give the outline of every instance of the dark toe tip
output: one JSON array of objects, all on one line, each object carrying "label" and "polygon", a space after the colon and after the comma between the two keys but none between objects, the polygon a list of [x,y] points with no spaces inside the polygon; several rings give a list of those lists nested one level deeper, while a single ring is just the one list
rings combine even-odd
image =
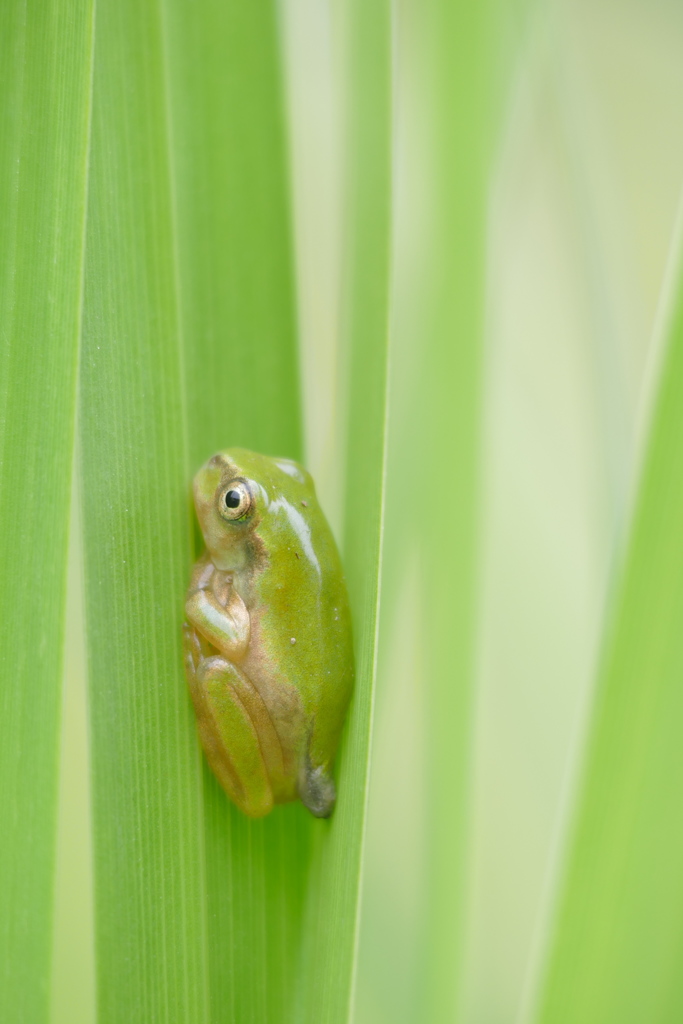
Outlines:
[{"label": "dark toe tip", "polygon": [[333,780],[321,766],[317,768],[309,768],[300,787],[300,797],[303,803],[314,816],[320,818],[328,818],[332,813],[336,800],[336,788]]}]

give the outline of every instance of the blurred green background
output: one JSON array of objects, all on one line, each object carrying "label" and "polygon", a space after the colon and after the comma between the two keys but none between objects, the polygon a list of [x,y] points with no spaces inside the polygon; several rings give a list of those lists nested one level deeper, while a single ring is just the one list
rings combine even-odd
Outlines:
[{"label": "blurred green background", "polygon": [[[475,690],[468,783],[467,902],[459,1019],[468,1024],[525,1024],[536,1018],[567,850],[600,654],[625,543],[663,345],[658,314],[668,261],[675,246],[683,167],[680,103],[683,95],[683,10],[673,2],[560,1],[505,10],[501,38],[503,97],[491,171],[488,207],[482,509]],[[393,623],[383,635],[364,887],[357,1021],[422,1021],[414,971],[427,857],[420,822],[425,798],[424,649],[410,628],[421,610],[414,588],[414,566],[407,563]],[[410,78],[410,37],[400,41],[397,163],[403,180],[397,212],[409,225],[397,236],[399,268],[418,258],[420,212],[414,201],[420,178],[420,82]],[[633,1020],[679,1020],[683,1007],[655,1008]],[[407,268],[395,329],[400,333],[410,299]],[[589,1017],[573,1013],[570,998],[565,1019],[583,1023]],[[625,1020],[606,1014],[596,1020]]]},{"label": "blurred green background", "polygon": [[[683,160],[683,8],[672,0],[559,0],[514,5],[499,0],[491,9],[490,111],[481,111],[487,134],[483,388],[482,392],[472,715],[465,725],[466,809],[461,841],[464,901],[458,930],[457,1019],[465,1024],[529,1024],[538,1018],[582,775],[594,690],[635,499],[665,342],[664,284],[674,249]],[[419,543],[396,532],[387,536],[366,841],[363,857],[358,958],[351,1018],[357,1024],[404,1024],[433,1020],[424,1005],[425,962],[431,956],[426,908],[429,897],[432,796],[428,622],[435,597],[422,564],[424,542],[438,550],[447,519],[423,528]],[[279,9],[294,237],[305,458],[337,536],[342,537],[348,371],[342,336],[345,204],[343,20],[335,0],[281,0]],[[396,0],[393,10],[393,167],[388,446],[387,531],[402,514],[402,452],[409,452],[409,483],[421,472],[410,443],[421,358],[420,292],[431,200],[429,50],[412,28],[419,0]],[[88,1024],[96,1019],[81,531],[77,493],[71,520],[50,1024]],[[447,443],[438,458],[445,479],[450,473]],[[649,1020],[679,1020],[653,1009]],[[458,744],[462,723],[453,723],[453,743]]]}]

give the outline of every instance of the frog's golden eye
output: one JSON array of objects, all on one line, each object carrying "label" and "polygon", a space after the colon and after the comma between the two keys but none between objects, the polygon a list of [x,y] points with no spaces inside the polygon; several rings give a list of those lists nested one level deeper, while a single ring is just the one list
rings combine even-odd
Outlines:
[{"label": "frog's golden eye", "polygon": [[243,519],[251,512],[253,504],[253,498],[246,481],[242,479],[234,479],[221,490],[218,503],[219,512],[224,518],[232,521]]}]

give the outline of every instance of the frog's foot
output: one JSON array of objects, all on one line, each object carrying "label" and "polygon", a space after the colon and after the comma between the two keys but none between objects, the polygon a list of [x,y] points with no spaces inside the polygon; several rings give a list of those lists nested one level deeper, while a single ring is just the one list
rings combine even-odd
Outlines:
[{"label": "frog's foot", "polygon": [[301,774],[299,784],[299,795],[302,802],[314,816],[322,818],[329,817],[333,811],[336,799],[336,788],[333,780],[323,767],[314,767],[307,763]]},{"label": "frog's foot", "polygon": [[282,755],[277,736],[261,698],[244,674],[222,657],[216,656],[202,659],[196,667],[193,690],[201,739],[210,765],[233,802],[250,817],[261,817],[272,809],[274,800],[267,765]]}]

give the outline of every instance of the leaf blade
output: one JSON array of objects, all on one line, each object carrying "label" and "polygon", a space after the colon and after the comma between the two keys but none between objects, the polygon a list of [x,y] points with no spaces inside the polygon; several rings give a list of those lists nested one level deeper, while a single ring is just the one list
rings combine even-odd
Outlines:
[{"label": "leaf blade", "polygon": [[[680,919],[683,900],[679,866],[683,848],[683,832],[677,817],[671,813],[682,784],[679,751],[683,707],[679,698],[683,652],[677,620],[683,601],[683,547],[679,526],[683,500],[683,483],[677,442],[683,425],[683,287],[679,252],[667,349],[629,541],[599,677],[577,819],[538,1018],[546,1021],[578,1020],[670,1020],[680,1015],[683,999],[677,966],[680,949]],[[568,991],[572,994],[571,1009],[566,1002]]]},{"label": "leaf blade", "polygon": [[[178,230],[178,281],[180,296],[189,455],[187,480],[215,450],[238,444],[268,454],[302,458],[295,301],[276,10],[271,0],[190,3],[181,1],[165,3],[175,207]],[[250,821],[230,803],[205,764],[203,782],[211,1001],[214,1014],[231,1020],[286,1021],[290,1018],[312,823],[302,806],[277,807],[264,821]]]},{"label": "leaf blade", "polygon": [[423,75],[428,164],[424,263],[417,297],[422,362],[416,409],[418,451],[424,458],[426,479],[439,490],[434,498],[435,534],[425,529],[419,541],[424,601],[429,610],[424,623],[427,734],[425,771],[426,851],[425,929],[420,1001],[435,1024],[459,1018],[465,903],[465,863],[472,696],[475,664],[480,496],[480,445],[484,335],[484,296],[488,154],[492,124],[492,7],[489,3],[453,5],[446,0],[434,0],[425,4],[411,4]]},{"label": "leaf blade", "polygon": [[[347,48],[348,99],[347,122],[348,170],[346,268],[347,286],[343,316],[350,371],[344,542],[343,554],[354,623],[356,662],[356,683],[337,768],[338,800],[331,820],[317,825],[308,897],[299,994],[302,1020],[346,1021],[350,1015],[355,982],[362,867],[379,620],[386,450],[387,386],[391,220],[391,15],[389,3],[366,4],[350,0],[344,11]],[[362,498],[363,514],[359,516],[359,494]]]},{"label": "leaf blade", "polygon": [[167,100],[161,18],[158,6],[104,1],[98,4],[81,377],[80,427],[92,745],[96,938],[98,962],[98,1003],[101,1020],[208,1021],[207,958],[199,756],[182,671],[180,625],[190,554],[190,540],[185,471],[185,437],[166,109]]},{"label": "leaf blade", "polygon": [[[7,257],[0,271],[0,452],[1,478],[0,498],[2,589],[0,593],[0,657],[2,661],[2,742],[0,746],[0,786],[11,798],[3,803],[3,841],[0,856],[0,1013],[3,1019],[45,1020],[47,1013],[52,885],[54,866],[56,786],[68,527],[81,292],[90,95],[92,4],[52,2],[33,9],[11,1],[0,11],[0,179],[3,188],[0,203]],[[49,509],[49,530],[41,512]]]}]

